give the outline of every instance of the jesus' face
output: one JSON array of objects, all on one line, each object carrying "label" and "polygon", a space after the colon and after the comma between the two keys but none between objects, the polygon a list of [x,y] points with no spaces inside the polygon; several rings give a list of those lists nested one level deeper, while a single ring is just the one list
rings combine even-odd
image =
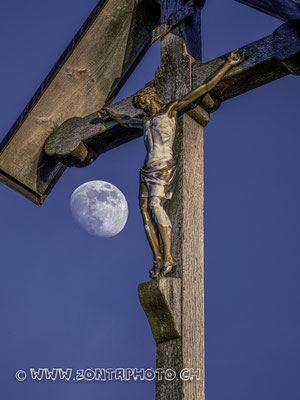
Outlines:
[{"label": "jesus' face", "polygon": [[165,107],[165,106],[163,102],[158,96],[155,89],[153,88],[148,87],[141,89],[136,95],[134,100],[134,104],[138,107],[144,110],[148,115],[153,116],[155,115]]},{"label": "jesus' face", "polygon": [[151,97],[153,98],[148,98],[144,100],[146,101],[142,103],[141,106],[146,112],[152,116],[157,114],[162,108],[162,106],[156,102],[155,98]]}]

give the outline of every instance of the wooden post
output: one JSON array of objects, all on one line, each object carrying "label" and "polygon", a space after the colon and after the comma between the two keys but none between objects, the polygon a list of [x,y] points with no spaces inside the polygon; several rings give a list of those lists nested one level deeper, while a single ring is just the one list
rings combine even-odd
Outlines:
[{"label": "wooden post", "polygon": [[[164,377],[158,374],[156,384],[156,400],[204,400],[204,285],[203,274],[204,270],[203,237],[203,128],[209,121],[209,115],[198,106],[191,114],[184,113],[178,117],[177,131],[174,146],[174,156],[177,162],[178,172],[176,189],[168,210],[172,223],[172,252],[177,262],[176,270],[170,278],[159,278],[158,280],[144,283],[139,286],[139,294],[142,305],[149,320],[157,345],[157,360],[156,367],[165,371]],[[186,28],[182,26],[162,39],[161,48],[161,64],[156,73],[156,88],[165,102],[180,98],[191,90],[191,67],[193,59],[186,49]],[[164,15],[164,5],[169,2],[162,2],[162,15]],[[176,379],[172,374],[173,369],[176,373]],[[181,370],[186,372],[180,376]],[[184,380],[190,376],[191,380]]]}]

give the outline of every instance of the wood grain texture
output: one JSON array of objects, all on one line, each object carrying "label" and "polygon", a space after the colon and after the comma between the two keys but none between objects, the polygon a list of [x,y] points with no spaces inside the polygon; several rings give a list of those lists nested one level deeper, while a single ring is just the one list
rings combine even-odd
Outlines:
[{"label": "wood grain texture", "polygon": [[[203,126],[207,124],[209,120],[208,112],[215,111],[223,101],[291,73],[299,74],[300,65],[300,33],[299,22],[294,22],[285,23],[271,35],[242,48],[246,54],[246,59],[242,64],[230,70],[213,90],[197,102],[203,106],[198,108],[196,102],[184,111]],[[181,97],[189,91],[192,83],[193,89],[200,85],[224,63],[228,56],[227,54],[204,64],[197,61],[192,63],[192,82],[190,72],[192,58],[185,51],[182,29],[177,29],[162,40],[162,62],[156,73],[156,86],[160,95],[166,102],[172,99]],[[123,143],[125,136],[121,133],[118,141],[117,130],[114,123],[113,134],[108,128],[104,131],[100,129],[99,124],[93,122],[97,116],[92,114],[84,119],[86,124],[81,134],[77,128],[74,120],[74,132],[79,132],[82,138],[95,137],[92,148],[100,153]],[[112,111],[133,117],[141,117],[142,113],[138,113],[137,109],[132,106],[132,97],[110,106]],[[126,131],[127,141],[136,137],[140,134],[131,129]],[[71,133],[66,139],[76,143],[77,137]],[[63,136],[57,131],[58,141],[63,143]],[[164,85],[167,81],[172,81],[172,85]],[[54,153],[46,151],[50,156]],[[100,133],[99,139],[95,138]]]},{"label": "wood grain texture", "polygon": [[165,36],[166,34],[185,19],[192,15],[195,11],[195,9],[194,0],[189,0],[187,4],[182,8],[178,11],[170,15],[165,23],[162,24],[152,31],[152,39],[151,44],[152,44],[161,37]]},{"label": "wood grain texture", "polygon": [[[201,40],[201,10],[205,3],[205,0],[196,0],[195,5],[196,7],[193,14],[188,19],[181,23],[179,28],[174,33],[178,36],[184,38],[184,45],[188,54],[196,60],[201,60],[202,51]],[[183,0],[157,0],[161,5],[161,23],[166,23],[171,15],[179,10],[184,7],[187,1]],[[161,50],[166,55],[168,54]]]},{"label": "wood grain texture", "polygon": [[172,278],[162,278],[140,284],[138,289],[140,301],[149,321],[156,343],[158,344],[179,338],[181,335],[181,284],[180,279]]},{"label": "wood grain texture", "polygon": [[[239,65],[233,68],[224,76],[220,82],[210,93],[216,99],[218,103],[242,94],[274,80],[278,79],[291,73],[300,75],[300,21],[291,21],[282,25],[271,35],[240,48],[240,51],[244,51],[246,55],[245,61]],[[193,81],[192,86],[195,88],[205,82],[211,74],[224,64],[229,54],[229,53],[206,63],[197,62],[193,63],[192,79]],[[215,111],[214,105],[210,106],[200,101],[200,103],[209,111]]]},{"label": "wood grain texture", "polygon": [[[204,293],[203,270],[203,127],[185,112],[178,116],[177,131],[173,149],[178,171],[177,182],[173,197],[166,208],[172,223],[172,253],[177,263],[176,270],[172,271],[170,276],[181,280],[181,338],[157,344],[157,368],[174,369],[179,377],[179,372],[185,368],[199,369],[201,380],[184,381],[180,379],[171,381],[165,380],[156,380],[156,400],[204,400]],[[187,52],[185,41],[188,31],[183,24],[170,33],[161,42],[161,64],[156,73],[156,89],[165,102],[181,98],[191,90],[192,83],[191,74],[193,58]],[[193,111],[201,117],[197,118],[208,122],[208,114],[199,107]],[[176,2],[166,1],[164,5],[165,15],[175,10],[171,8]],[[198,39],[198,48],[200,44]]]},{"label": "wood grain texture", "polygon": [[[189,92],[191,87],[191,57],[185,52],[184,41],[177,33],[178,33],[179,28],[177,28],[161,40],[161,64],[156,72],[156,87],[159,95],[163,100],[166,103],[176,99],[176,100],[181,98]],[[172,84],[166,84],[166,82],[172,82]]]},{"label": "wood grain texture", "polygon": [[[50,73],[1,144],[0,166],[1,176],[6,178],[5,184],[10,180],[18,191],[40,204],[49,192],[55,181],[65,168],[59,163],[49,162],[47,174],[39,174],[39,164],[44,142],[54,129],[67,119],[74,117],[83,117],[103,107],[109,97],[113,96],[132,70],[146,50],[150,42],[152,30],[159,22],[157,18],[159,8],[148,2],[141,2],[137,5],[135,0],[122,1],[114,0],[102,0],[72,41],[59,61]],[[49,159],[44,158],[44,164]]]},{"label": "wood grain texture", "polygon": [[178,121],[178,131],[174,150],[178,168],[177,184],[172,201],[169,206],[169,212],[173,226],[172,231],[172,251],[178,264],[177,269],[173,276],[181,277],[182,281],[182,368],[199,368],[201,379],[190,382],[182,382],[184,396],[180,399],[190,399],[205,400],[204,369],[204,259],[203,204],[204,199],[203,154],[203,128],[187,114],[183,114]]},{"label": "wood grain texture", "polygon": [[[172,275],[181,281],[181,337],[175,340],[165,341],[157,345],[157,368],[172,369],[176,372],[178,378],[180,371],[186,368],[198,370],[200,379],[195,378],[189,381],[178,380],[170,381],[164,379],[156,381],[156,400],[205,400],[204,343],[204,245],[203,222],[203,203],[204,199],[203,184],[203,128],[186,113],[179,118],[175,149],[175,155],[177,160],[178,172],[177,184],[173,198],[169,205],[168,210],[172,223],[172,250],[177,262],[177,268]],[[150,290],[153,285],[157,287],[167,278],[161,278],[158,283],[149,282],[141,285],[148,288],[147,296],[158,299],[157,290]],[[158,318],[155,314],[161,311],[152,307],[151,311],[150,322]],[[172,315],[178,313],[171,302],[168,302]],[[149,317],[149,311],[146,306],[145,312]],[[178,288],[176,298],[180,295]],[[174,285],[173,292],[177,289]]]},{"label": "wood grain texture", "polygon": [[[169,369],[175,372],[177,377],[178,377],[182,368],[182,339],[181,338],[162,343],[157,345],[156,356],[156,369],[158,370],[162,369],[165,371]],[[156,383],[156,400],[180,400],[185,399],[183,391],[182,382],[178,379],[169,380],[165,378],[164,373],[161,380],[157,378]],[[191,398],[186,400],[193,400]]]},{"label": "wood grain texture", "polygon": [[275,17],[286,21],[291,20],[300,19],[300,4],[299,0],[235,0],[244,4]]},{"label": "wood grain texture", "polygon": [[[51,133],[45,142],[44,149],[46,154],[57,159],[65,165],[81,167],[88,165],[91,161],[96,159],[98,155],[131,140],[143,135],[142,124],[143,111],[134,106],[131,96],[107,107],[99,112],[93,113],[86,117],[74,117],[66,121]],[[83,160],[78,160],[75,153],[78,148],[84,145],[90,155]],[[129,118],[131,123],[127,124]]]},{"label": "wood grain texture", "polygon": [[[74,166],[81,167],[89,165],[92,160],[94,161],[100,154],[133,139],[143,135],[142,125],[143,111],[137,108],[133,105],[133,96],[131,96],[107,107],[99,113],[94,113],[84,118],[76,117],[69,119],[56,129],[52,133],[46,140],[44,148],[46,154],[57,159],[66,166]],[[188,115],[205,127],[209,121],[209,114],[201,107],[195,104],[193,104],[185,109]],[[84,160],[78,159],[77,155],[79,147],[85,147],[88,154]],[[130,124],[127,123],[130,118]]]},{"label": "wood grain texture", "polygon": [[184,368],[199,368],[201,380],[194,379],[190,382],[183,382],[184,399],[204,400],[204,317],[204,246],[203,209],[204,184],[203,165],[203,129],[200,125],[187,115],[183,115],[179,122],[179,128],[182,132],[182,147],[179,159],[180,167],[179,185],[181,186],[182,206],[179,217],[177,209],[175,218],[181,217],[182,225],[180,231],[174,232],[174,247],[182,248],[180,257],[183,290],[182,303],[182,348]]}]

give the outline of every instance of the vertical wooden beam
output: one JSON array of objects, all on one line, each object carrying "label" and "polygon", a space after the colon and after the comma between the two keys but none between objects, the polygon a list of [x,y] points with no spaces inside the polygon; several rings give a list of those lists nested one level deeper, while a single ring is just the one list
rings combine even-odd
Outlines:
[{"label": "vertical wooden beam", "polygon": [[[157,360],[156,367],[165,371],[169,369],[176,371],[176,379],[157,379],[156,386],[156,400],[205,400],[204,345],[204,268],[203,201],[204,197],[203,193],[203,127],[186,113],[179,118],[175,148],[175,155],[178,167],[178,179],[176,189],[168,211],[172,221],[172,250],[177,262],[177,267],[173,278],[161,278],[165,286],[174,288],[172,298],[181,297],[180,307],[176,302],[168,302],[169,312],[173,317],[172,325],[169,321],[169,326],[175,325],[178,315],[181,314],[181,324],[180,337],[175,336],[169,340],[157,342]],[[180,378],[180,372],[188,368],[192,380],[186,381]],[[145,292],[140,290],[141,303],[145,302]],[[146,312],[152,327],[154,322],[153,316]],[[152,296],[158,298],[157,293],[151,291]],[[177,288],[174,284],[174,279],[178,281]],[[147,303],[151,303],[149,293]],[[147,282],[148,287],[155,284]],[[159,292],[164,295],[165,290]]]},{"label": "vertical wooden beam", "polygon": [[203,128],[194,120],[185,113],[179,120],[178,132],[179,136],[176,149],[179,174],[177,190],[180,207],[176,207],[175,198],[171,213],[174,224],[173,239],[174,253],[180,251],[177,255],[179,271],[182,281],[182,368],[199,369],[199,380],[183,381],[183,399],[204,400],[204,275],[203,220],[203,185],[204,181],[203,170]]},{"label": "vertical wooden beam", "polygon": [[[168,301],[170,289],[159,292],[167,299],[164,303],[169,310],[164,315],[173,315],[173,320],[169,318],[170,327],[175,326],[179,313],[181,317],[181,330],[178,337],[174,336],[162,341],[157,341],[157,369],[172,370],[176,372],[176,379],[157,378],[156,385],[156,400],[204,400],[205,396],[204,389],[204,281],[203,277],[204,267],[203,238],[203,126],[208,123],[209,117],[205,111],[199,108],[197,117],[197,110],[193,109],[193,114],[184,113],[178,116],[178,121],[176,137],[174,145],[174,157],[177,162],[178,172],[176,189],[167,210],[172,222],[172,252],[177,262],[176,271],[172,272],[172,277],[160,278],[159,282],[164,281],[163,287],[172,287],[172,298],[181,298],[181,303]],[[156,73],[156,87],[161,98],[166,102],[180,98],[191,90],[191,66],[194,58],[187,52],[186,38],[189,33],[190,25],[182,25],[161,40],[161,64]],[[157,288],[162,285],[158,285],[152,282],[148,282],[140,285],[139,290],[140,299],[153,330],[158,318],[153,318],[153,307],[149,313],[149,306],[157,296]],[[162,23],[167,12],[174,11],[175,1],[161,1]],[[188,381],[181,379],[180,372],[186,369],[195,374]],[[200,47],[200,32],[193,32],[197,37]],[[177,1],[178,7],[185,2]],[[195,18],[199,19],[199,9]],[[178,281],[174,286],[174,279]]]}]

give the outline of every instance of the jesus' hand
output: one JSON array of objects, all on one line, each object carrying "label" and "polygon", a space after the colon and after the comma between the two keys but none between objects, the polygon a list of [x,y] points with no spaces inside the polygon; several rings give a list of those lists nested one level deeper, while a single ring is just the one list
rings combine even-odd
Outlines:
[{"label": "jesus' hand", "polygon": [[238,49],[233,51],[232,51],[227,60],[230,65],[233,66],[240,64],[245,58],[245,53],[243,52],[238,53]]}]

